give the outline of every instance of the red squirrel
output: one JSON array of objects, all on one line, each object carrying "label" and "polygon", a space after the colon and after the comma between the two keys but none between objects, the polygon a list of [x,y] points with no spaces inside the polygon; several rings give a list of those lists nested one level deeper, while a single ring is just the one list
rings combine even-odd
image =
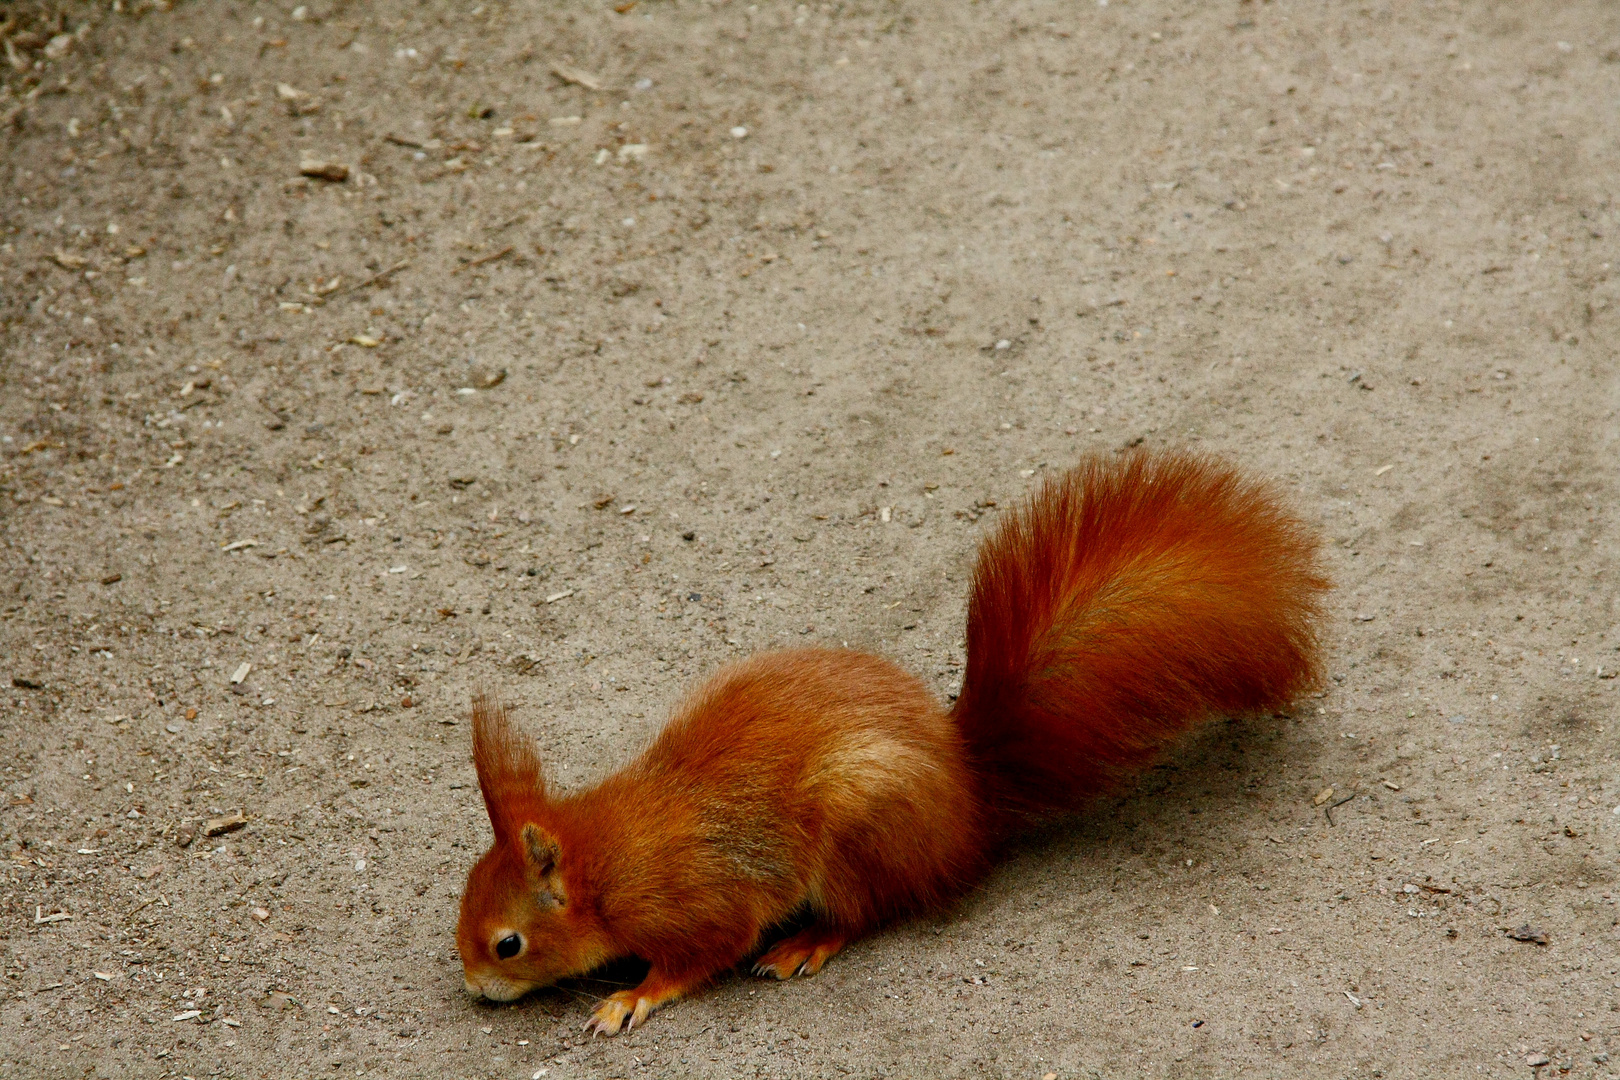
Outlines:
[{"label": "red squirrel", "polygon": [[1007,836],[1034,821],[1075,810],[1207,717],[1277,710],[1317,683],[1319,659],[1315,628],[1326,588],[1315,535],[1264,487],[1212,459],[1183,452],[1091,458],[1045,484],[982,543],[967,608],[965,679],[954,705],[942,707],[922,681],[884,658],[836,648],[764,653],[724,668],[693,692],[640,757],[588,790],[563,795],[547,786],[533,744],[514,730],[502,708],[482,695],[473,702],[473,754],[495,842],[469,873],[456,938],[469,991],[501,1002],[626,956],[651,964],[643,982],[604,1000],[584,1026],[608,1036],[641,1024],[655,1008],[698,990],[757,951],[765,932],[795,918],[808,925],[759,954],[751,970],[780,979],[813,975],[845,945],[885,923],[942,908],[981,880]]}]

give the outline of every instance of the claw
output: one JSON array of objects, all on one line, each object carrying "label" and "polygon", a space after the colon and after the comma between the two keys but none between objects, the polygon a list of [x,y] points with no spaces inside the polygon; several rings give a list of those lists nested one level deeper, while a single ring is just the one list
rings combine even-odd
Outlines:
[{"label": "claw", "polygon": [[594,1035],[605,1035],[611,1038],[621,1033],[630,1031],[646,1021],[654,1006],[653,1000],[632,990],[616,992],[601,1003],[584,1025],[584,1029],[592,1031]]},{"label": "claw", "polygon": [[818,972],[827,960],[841,949],[847,939],[838,933],[820,927],[811,927],[778,943],[763,954],[752,968],[754,975],[773,977],[782,980],[802,976],[812,976]]}]

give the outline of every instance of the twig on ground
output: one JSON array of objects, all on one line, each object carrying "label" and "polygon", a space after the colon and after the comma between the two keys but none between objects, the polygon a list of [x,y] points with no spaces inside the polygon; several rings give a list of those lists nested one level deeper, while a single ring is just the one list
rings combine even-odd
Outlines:
[{"label": "twig on ground", "polygon": [[509,245],[492,254],[473,259],[452,271],[452,275],[493,262],[511,254],[515,249]]},{"label": "twig on ground", "polygon": [[1332,803],[1323,808],[1329,825],[1331,826],[1335,825],[1331,813],[1332,809],[1339,807],[1352,800],[1356,796],[1354,791],[1343,798]]}]

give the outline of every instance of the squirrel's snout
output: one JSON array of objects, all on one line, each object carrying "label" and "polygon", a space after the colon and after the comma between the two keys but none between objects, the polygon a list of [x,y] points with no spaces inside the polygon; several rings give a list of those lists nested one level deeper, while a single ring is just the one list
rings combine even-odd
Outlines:
[{"label": "squirrel's snout", "polygon": [[491,1001],[502,1002],[512,1001],[523,996],[534,984],[521,982],[493,974],[486,975],[476,983],[469,974],[464,974],[464,985],[467,991],[475,997],[482,997]]}]

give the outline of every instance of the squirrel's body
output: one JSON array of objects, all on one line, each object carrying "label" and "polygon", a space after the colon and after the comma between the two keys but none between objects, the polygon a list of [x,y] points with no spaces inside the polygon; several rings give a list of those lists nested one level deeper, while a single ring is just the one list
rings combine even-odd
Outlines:
[{"label": "squirrel's body", "polygon": [[919,680],[881,658],[836,649],[765,653],[724,669],[690,697],[643,755],[595,787],[566,797],[547,794],[534,751],[510,729],[502,711],[480,699],[474,709],[475,756],[497,843],[471,872],[457,935],[469,988],[502,1001],[615,958],[635,955],[652,965],[642,986],[609,997],[589,1025],[610,1034],[752,955],[766,929],[798,917],[809,926],[759,956],[754,971],[783,978],[813,973],[845,943],[884,922],[943,906],[980,878],[998,841],[1030,818],[1070,810],[1207,716],[1281,707],[1315,679],[1313,620],[1324,583],[1315,566],[1315,539],[1263,492],[1224,468],[1194,457],[1133,455],[1118,464],[1094,459],[1049,485],[983,545],[969,607],[967,668],[958,702],[947,712]]}]

